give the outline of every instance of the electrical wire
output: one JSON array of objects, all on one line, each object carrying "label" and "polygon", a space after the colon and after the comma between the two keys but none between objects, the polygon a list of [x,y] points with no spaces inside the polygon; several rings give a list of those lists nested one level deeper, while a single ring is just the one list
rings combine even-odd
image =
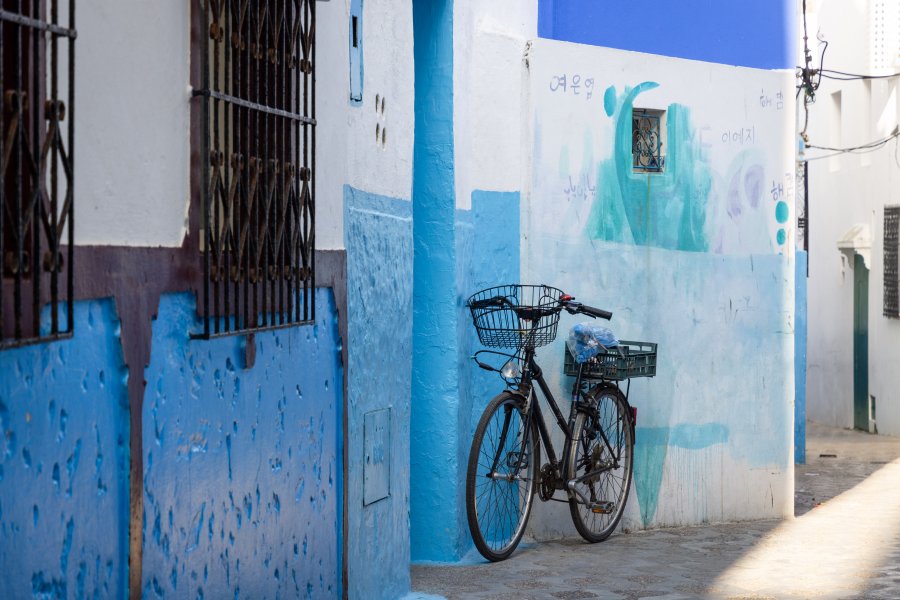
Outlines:
[{"label": "electrical wire", "polygon": [[865,154],[879,150],[893,140],[900,138],[900,125],[893,130],[892,134],[884,138],[862,145],[852,147],[842,148],[812,145],[807,145],[807,148],[826,151],[831,153],[802,159],[807,162],[845,154]]},{"label": "electrical wire", "polygon": [[807,148],[839,152],[853,152],[859,150],[876,149],[881,147],[900,135],[900,128],[896,127],[890,135],[878,140],[873,141],[862,145],[852,147],[840,148],[814,145],[810,144],[806,146]]},{"label": "electrical wire", "polygon": [[879,75],[857,74],[828,69],[820,69],[821,76],[825,78],[844,81],[857,80],[863,80],[886,79],[892,78],[900,76],[900,72],[883,75]]}]

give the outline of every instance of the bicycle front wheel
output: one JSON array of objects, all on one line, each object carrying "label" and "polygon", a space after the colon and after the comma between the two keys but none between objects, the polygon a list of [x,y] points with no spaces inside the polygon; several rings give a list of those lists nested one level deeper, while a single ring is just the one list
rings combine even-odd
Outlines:
[{"label": "bicycle front wheel", "polygon": [[477,426],[469,456],[466,483],[466,505],[468,522],[472,538],[479,552],[487,559],[494,562],[506,559],[516,548],[524,532],[531,508],[539,467],[539,445],[534,424],[526,418],[522,397],[507,391],[500,394],[489,403]]},{"label": "bicycle front wheel", "polygon": [[587,541],[593,543],[605,540],[615,529],[621,519],[628,496],[632,477],[634,435],[631,411],[621,391],[614,387],[598,386],[587,393],[587,399],[594,410],[578,413],[574,424],[568,458],[566,476],[569,481],[576,480],[569,500],[571,516],[578,532]]}]

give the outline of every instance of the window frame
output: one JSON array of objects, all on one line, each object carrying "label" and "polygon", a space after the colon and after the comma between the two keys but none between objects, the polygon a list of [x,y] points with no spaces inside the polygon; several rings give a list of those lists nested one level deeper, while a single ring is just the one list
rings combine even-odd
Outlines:
[{"label": "window frame", "polygon": [[895,319],[900,319],[900,205],[885,205],[884,210],[883,269],[883,315],[888,318]]},{"label": "window frame", "polygon": [[227,0],[194,0],[202,25],[199,30],[200,70],[192,96],[202,105],[195,115],[200,133],[194,137],[199,149],[199,212],[196,230],[202,270],[198,309],[204,330],[191,336],[206,339],[309,324],[315,320],[315,0],[263,0],[238,6]]},{"label": "window frame", "polygon": [[[74,118],[75,99],[75,0],[68,0],[65,26],[61,25],[60,0],[42,0],[31,2],[4,0],[0,5],[0,107],[2,113],[0,140],[0,324],[0,349],[69,338],[74,334],[74,180],[75,137]],[[5,147],[11,139],[14,147]]]}]

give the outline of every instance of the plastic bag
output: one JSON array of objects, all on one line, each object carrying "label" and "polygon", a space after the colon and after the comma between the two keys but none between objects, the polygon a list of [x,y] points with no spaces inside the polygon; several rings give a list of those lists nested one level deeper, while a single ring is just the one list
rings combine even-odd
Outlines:
[{"label": "plastic bag", "polygon": [[577,363],[584,363],[597,355],[603,350],[617,346],[619,341],[610,329],[600,326],[593,322],[576,323],[570,330],[566,345]]}]

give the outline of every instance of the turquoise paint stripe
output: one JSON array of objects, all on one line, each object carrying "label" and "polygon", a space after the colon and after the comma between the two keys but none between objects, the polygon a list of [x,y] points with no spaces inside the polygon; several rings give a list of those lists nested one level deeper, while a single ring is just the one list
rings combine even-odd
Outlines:
[{"label": "turquoise paint stripe", "polygon": [[729,427],[719,423],[706,423],[704,424],[679,424],[672,427],[638,427],[635,436],[635,486],[638,497],[642,524],[645,528],[651,523],[656,513],[668,448],[674,447],[692,450],[699,450],[728,442],[730,435]]},{"label": "turquoise paint stripe", "polygon": [[459,407],[457,350],[456,261],[454,228],[455,202],[453,126],[453,0],[414,0],[413,5],[415,85],[415,123],[412,190],[414,251],[413,286],[413,356],[411,442],[411,551],[414,560],[437,560],[456,557],[464,523],[458,508],[459,493],[457,439]]},{"label": "turquoise paint stripe", "polygon": [[636,439],[638,444],[645,445],[665,445],[692,450],[700,450],[718,444],[725,444],[729,438],[729,428],[723,424],[715,423],[705,424],[680,424],[673,427],[638,427],[636,431]]}]

